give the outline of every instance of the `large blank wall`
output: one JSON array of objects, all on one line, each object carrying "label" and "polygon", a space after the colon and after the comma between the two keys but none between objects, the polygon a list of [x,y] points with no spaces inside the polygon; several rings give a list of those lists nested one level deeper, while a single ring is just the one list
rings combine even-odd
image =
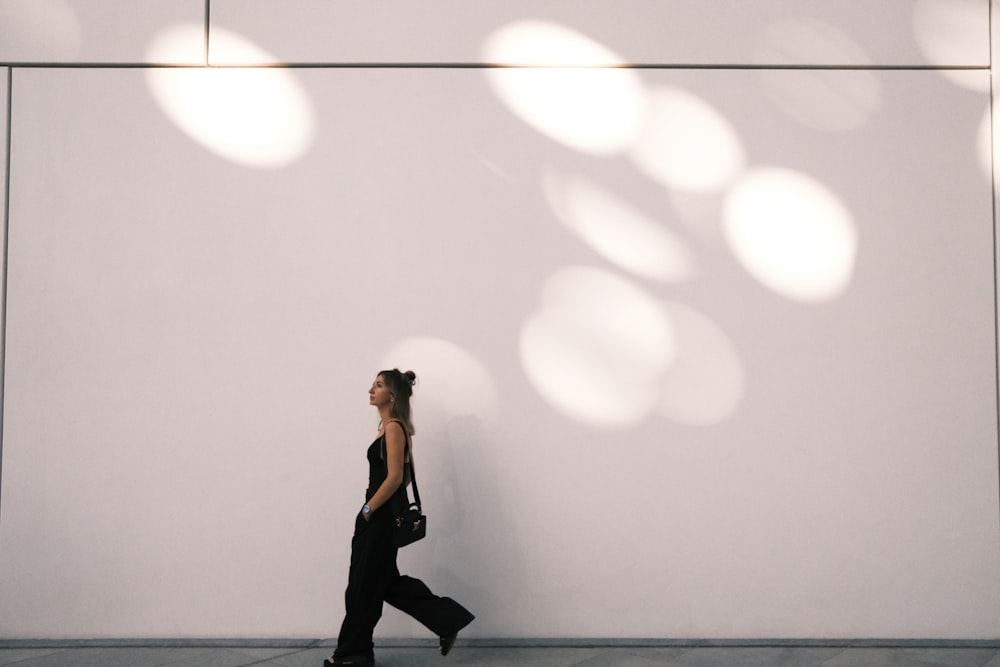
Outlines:
[{"label": "large blank wall", "polygon": [[[0,557],[0,637],[331,637],[342,619],[351,532],[366,483],[365,451],[378,426],[366,392],[378,369],[415,370],[415,445],[429,538],[401,553],[400,566],[478,615],[469,637],[994,638],[1000,636],[996,313],[989,8],[987,2],[508,2],[474,10],[466,1],[371,4],[259,0],[204,2],[0,1],[0,107],[10,129],[0,167],[7,178]],[[378,629],[383,637],[423,637],[427,631],[390,609]],[[574,68],[499,70],[475,65],[554,63]]]}]

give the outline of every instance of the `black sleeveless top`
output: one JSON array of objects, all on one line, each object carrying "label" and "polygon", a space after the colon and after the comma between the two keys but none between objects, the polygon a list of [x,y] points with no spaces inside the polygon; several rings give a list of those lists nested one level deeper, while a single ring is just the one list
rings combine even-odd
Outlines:
[{"label": "black sleeveless top", "polygon": [[[383,434],[374,440],[367,450],[367,457],[369,464],[369,481],[366,493],[366,502],[372,498],[387,477],[387,463],[382,459],[386,444],[384,430]],[[404,428],[404,479],[397,493],[403,491],[410,478],[410,464],[407,456],[409,447],[409,437]]]},{"label": "black sleeveless top", "polygon": [[369,464],[369,481],[368,488],[366,492],[366,502],[371,499],[385,480],[387,476],[387,467],[385,463],[382,459],[381,451],[384,444],[384,434],[374,441],[367,450],[367,457]]}]

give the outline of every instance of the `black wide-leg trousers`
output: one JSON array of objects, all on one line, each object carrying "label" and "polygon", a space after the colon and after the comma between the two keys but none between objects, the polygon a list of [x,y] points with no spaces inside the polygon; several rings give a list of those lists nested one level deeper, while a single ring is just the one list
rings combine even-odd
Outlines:
[{"label": "black wide-leg trousers", "polygon": [[356,521],[347,589],[345,595],[346,614],[338,638],[335,657],[360,656],[373,656],[374,645],[373,638],[374,629],[381,617],[384,602],[410,615],[440,637],[452,636],[472,621],[473,615],[461,605],[450,598],[435,596],[424,583],[414,578],[400,575],[396,563],[397,549],[392,543],[392,520],[387,508],[379,508],[367,522],[359,515]]}]

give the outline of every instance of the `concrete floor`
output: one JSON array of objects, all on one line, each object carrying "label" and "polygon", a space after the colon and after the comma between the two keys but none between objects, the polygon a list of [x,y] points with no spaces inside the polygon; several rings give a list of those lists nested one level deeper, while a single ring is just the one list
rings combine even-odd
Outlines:
[{"label": "concrete floor", "polygon": [[[770,665],[796,667],[1000,667],[1000,647],[858,647],[840,646],[728,647],[696,646],[674,647],[571,647],[463,646],[460,642],[448,657],[441,657],[433,646],[376,647],[376,660],[379,667],[396,667],[457,665],[563,667],[648,667],[654,665],[677,667],[762,667]],[[98,646],[0,647],[0,665],[24,667],[235,667],[321,667],[323,659],[331,654],[333,648],[324,644],[301,647],[270,648],[257,646],[199,647],[170,646],[162,647],[102,647]]]}]

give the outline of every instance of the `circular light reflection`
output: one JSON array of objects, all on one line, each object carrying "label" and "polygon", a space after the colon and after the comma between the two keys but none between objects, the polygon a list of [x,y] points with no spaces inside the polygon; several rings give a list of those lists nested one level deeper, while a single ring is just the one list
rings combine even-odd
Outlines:
[{"label": "circular light reflection", "polygon": [[643,125],[645,109],[643,84],[632,70],[593,66],[621,64],[622,58],[586,36],[559,25],[540,21],[521,21],[506,26],[493,33],[484,44],[484,59],[491,63],[529,66],[486,69],[487,80],[498,96],[516,115],[543,134],[574,149],[591,154],[608,154],[623,150],[634,138]]},{"label": "circular light reflection", "polygon": [[442,412],[445,419],[475,416],[485,420],[491,420],[495,417],[498,407],[497,391],[491,373],[481,361],[465,349],[449,341],[431,337],[418,337],[400,341],[384,355],[382,362],[384,368],[398,367],[401,371],[412,370],[417,374],[421,406],[434,406]]},{"label": "circular light reflection", "polygon": [[[878,80],[873,72],[864,70],[825,70],[808,69],[763,69],[756,72],[775,104],[791,117],[808,127],[831,131],[850,131],[866,124],[881,104],[881,92]],[[869,56],[851,37],[835,27],[820,21],[805,19],[787,19],[770,26],[764,33],[757,56],[761,62],[782,65],[809,65],[818,62],[866,66],[871,64]]]},{"label": "circular light reflection", "polygon": [[[155,68],[147,71],[147,82],[155,100],[170,119],[197,142],[217,154],[236,163],[257,168],[276,168],[286,166],[301,157],[309,147],[315,134],[315,121],[312,107],[304,90],[288,70],[273,68]],[[173,62],[178,55],[189,52],[192,40],[204,40],[204,27],[199,25],[183,25],[168,29],[158,35],[149,47],[148,58],[153,62]],[[212,27],[213,44],[229,61],[260,62],[274,58],[240,36],[224,29]]]},{"label": "circular light reflection", "polygon": [[693,426],[706,426],[719,423],[732,416],[741,402],[744,393],[745,379],[740,358],[731,340],[719,326],[699,312],[677,303],[668,303],[666,309],[676,340],[676,358],[664,376],[659,411],[661,415],[673,421]]},{"label": "circular light reflection", "polygon": [[[918,0],[915,5],[913,19],[916,40],[929,65],[944,67],[977,65],[984,66],[989,64],[988,28],[990,24],[989,3],[976,0]],[[971,70],[939,69],[940,74],[956,85],[979,92],[988,92],[990,88],[990,72]]]},{"label": "circular light reflection", "polygon": [[695,95],[679,89],[658,86],[649,92],[649,110],[645,129],[632,145],[630,154],[639,169],[652,179],[668,187],[687,191],[706,192],[722,189],[745,168],[746,157],[739,135],[726,118],[713,107]]},{"label": "circular light reflection", "polygon": [[654,281],[675,282],[690,279],[694,273],[694,260],[687,246],[675,235],[616,196],[588,181],[577,178],[563,179],[549,173],[544,180],[545,189],[550,205],[558,218],[594,250],[613,263],[640,276]]},{"label": "circular light reflection", "polygon": [[546,400],[557,409],[581,422],[607,427],[620,427],[636,423],[655,410],[659,399],[659,379],[674,357],[673,334],[662,307],[640,289],[611,273],[589,268],[565,269],[552,277],[544,287],[541,307],[529,317],[522,330],[520,344],[522,362],[529,380]]},{"label": "circular light reflection", "polygon": [[857,233],[850,214],[837,197],[819,182],[795,171],[777,168],[754,169],[731,189],[724,202],[723,217],[723,232],[730,249],[748,272],[771,290],[788,298],[803,301],[822,301],[834,298],[846,289],[852,276],[857,248]]}]

